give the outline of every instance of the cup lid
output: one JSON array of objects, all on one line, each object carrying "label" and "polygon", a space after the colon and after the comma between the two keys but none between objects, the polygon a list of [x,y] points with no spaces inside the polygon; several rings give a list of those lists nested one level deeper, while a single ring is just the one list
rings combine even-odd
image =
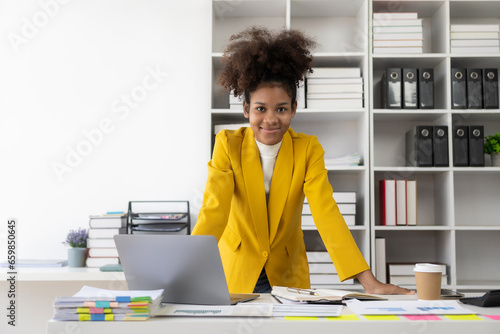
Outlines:
[{"label": "cup lid", "polygon": [[412,269],[416,272],[429,272],[434,273],[438,272],[441,273],[442,271],[442,267],[443,266],[434,264],[426,263],[416,263],[414,269]]}]

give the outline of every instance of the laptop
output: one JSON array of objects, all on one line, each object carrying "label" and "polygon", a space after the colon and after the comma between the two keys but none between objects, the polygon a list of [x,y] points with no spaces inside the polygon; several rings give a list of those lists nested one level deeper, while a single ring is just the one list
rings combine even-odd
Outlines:
[{"label": "laptop", "polygon": [[164,289],[163,303],[195,304],[206,305],[233,305],[239,302],[247,301],[257,298],[260,294],[230,294],[228,288],[216,239],[214,236],[198,235],[143,235],[121,234],[114,237],[123,270],[129,290],[145,290]]}]

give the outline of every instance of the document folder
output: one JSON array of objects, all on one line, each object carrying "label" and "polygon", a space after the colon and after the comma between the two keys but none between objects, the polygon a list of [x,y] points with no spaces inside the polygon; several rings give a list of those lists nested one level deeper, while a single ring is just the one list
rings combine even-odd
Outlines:
[{"label": "document folder", "polygon": [[451,80],[452,108],[455,109],[465,109],[467,106],[466,83],[465,69],[461,68],[452,68],[451,75]]},{"label": "document folder", "polygon": [[434,109],[434,73],[432,68],[426,68],[422,69],[418,69],[418,99],[419,109]]},{"label": "document folder", "polygon": [[416,109],[418,106],[418,97],[417,74],[417,69],[413,68],[403,68],[403,76],[402,78],[403,82],[403,86],[402,90],[403,94],[403,98],[402,101],[404,109]]},{"label": "document folder", "polygon": [[468,158],[468,126],[453,126],[453,160],[454,166],[461,166],[461,167],[469,165]]},{"label": "document folder", "polygon": [[427,167],[433,166],[433,142],[432,138],[433,130],[432,126],[419,125],[413,128],[406,133],[406,157],[407,161],[410,166]]},{"label": "document folder", "polygon": [[499,109],[499,98],[498,75],[498,69],[494,68],[484,68],[483,71],[483,107],[486,109]]},{"label": "document folder", "polygon": [[402,109],[402,87],[401,72],[401,68],[387,68],[383,75],[382,80],[382,102],[383,108],[388,109]]},{"label": "document folder", "polygon": [[484,152],[484,126],[469,126],[468,133],[469,131],[469,166],[481,167],[485,165]]},{"label": "document folder", "polygon": [[483,107],[482,98],[483,94],[482,89],[482,70],[477,68],[473,68],[471,69],[467,69],[467,80],[466,78],[467,86],[467,107],[470,109],[482,109]]},{"label": "document folder", "polygon": [[439,167],[449,167],[448,141],[448,126],[433,126],[433,158],[434,166]]}]

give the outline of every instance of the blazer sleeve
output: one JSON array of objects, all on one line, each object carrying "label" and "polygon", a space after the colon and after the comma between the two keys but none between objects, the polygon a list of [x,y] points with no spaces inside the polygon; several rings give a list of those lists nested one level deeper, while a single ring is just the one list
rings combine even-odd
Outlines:
[{"label": "blazer sleeve", "polygon": [[192,232],[193,235],[214,235],[219,241],[228,221],[231,202],[234,190],[234,181],[233,172],[229,155],[229,142],[227,137],[227,133],[224,129],[216,137],[212,160],[208,164],[208,176],[203,198],[203,203],[199,213],[197,222]]},{"label": "blazer sleeve", "polygon": [[316,137],[313,136],[307,148],[306,169],[306,173],[304,183],[304,192],[306,196],[317,228],[329,254],[337,270],[340,280],[344,280],[352,278],[357,274],[370,268],[369,267],[356,244],[344,220],[332,195],[333,190],[328,179],[328,173],[325,167],[324,160],[324,150]]}]

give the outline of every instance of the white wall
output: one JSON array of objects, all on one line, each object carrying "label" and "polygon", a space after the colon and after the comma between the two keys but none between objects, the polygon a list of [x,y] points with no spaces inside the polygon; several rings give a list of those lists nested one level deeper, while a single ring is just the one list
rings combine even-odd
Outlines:
[{"label": "white wall", "polygon": [[[211,2],[204,0],[175,1],[159,0],[22,0],[0,2],[0,252],[0,260],[6,259],[7,218],[18,218],[18,258],[67,258],[62,242],[70,229],[88,226],[88,216],[112,210],[126,210],[129,200],[190,200],[195,221],[205,183],[210,144],[210,10]],[[74,156],[73,151],[80,152],[80,158]]]}]

